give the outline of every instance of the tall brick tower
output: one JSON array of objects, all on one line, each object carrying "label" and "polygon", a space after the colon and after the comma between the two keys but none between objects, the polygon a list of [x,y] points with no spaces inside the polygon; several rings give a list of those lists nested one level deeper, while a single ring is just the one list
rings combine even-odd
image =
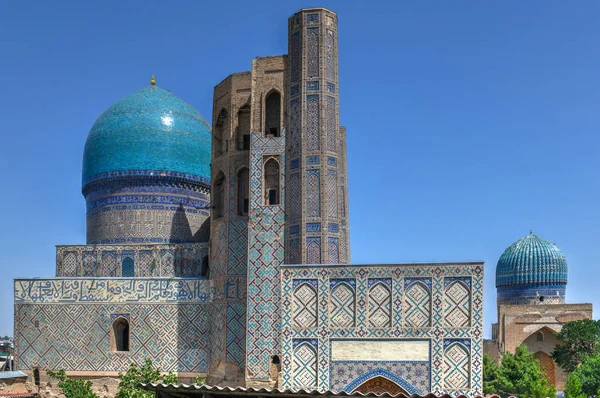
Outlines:
[{"label": "tall brick tower", "polygon": [[323,264],[350,263],[349,248],[345,129],[339,127],[339,87],[338,83],[337,14],[324,8],[301,9],[289,19],[288,122],[289,130],[287,142],[287,164],[286,185],[287,189],[286,264]]}]

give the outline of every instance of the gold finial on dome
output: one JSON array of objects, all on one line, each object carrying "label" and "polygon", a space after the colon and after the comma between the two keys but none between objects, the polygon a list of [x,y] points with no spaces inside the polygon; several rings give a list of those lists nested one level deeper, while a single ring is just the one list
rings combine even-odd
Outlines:
[{"label": "gold finial on dome", "polygon": [[156,83],[154,75],[153,74],[150,82],[151,85],[155,85]]}]

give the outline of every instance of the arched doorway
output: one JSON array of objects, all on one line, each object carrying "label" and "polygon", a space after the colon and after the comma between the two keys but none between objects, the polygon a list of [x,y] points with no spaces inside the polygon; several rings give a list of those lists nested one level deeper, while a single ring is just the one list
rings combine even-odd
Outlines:
[{"label": "arched doorway", "polygon": [[535,358],[539,360],[541,370],[545,372],[548,378],[548,382],[552,385],[556,385],[556,365],[554,361],[546,352],[539,351],[534,354]]},{"label": "arched doorway", "polygon": [[406,391],[397,384],[384,377],[380,376],[377,376],[366,381],[355,389],[353,392],[359,392],[363,394],[374,393],[379,395],[385,393],[387,393],[393,396],[401,393],[407,396],[411,396]]}]

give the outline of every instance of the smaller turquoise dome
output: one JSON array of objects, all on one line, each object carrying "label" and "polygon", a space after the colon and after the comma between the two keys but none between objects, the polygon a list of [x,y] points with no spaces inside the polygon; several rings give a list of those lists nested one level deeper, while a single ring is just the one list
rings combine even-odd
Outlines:
[{"label": "smaller turquoise dome", "polygon": [[530,298],[538,296],[558,297],[563,302],[567,279],[567,262],[565,256],[557,246],[531,233],[507,248],[501,256],[496,266],[496,286],[498,290],[498,300],[515,302],[520,298]]},{"label": "smaller turquoise dome", "polygon": [[112,105],[96,120],[88,136],[84,150],[82,180],[84,186],[90,182],[106,176],[157,174],[171,175],[198,180],[208,185],[210,180],[211,145],[211,130],[209,125],[197,110],[167,90],[151,85],[135,92]]}]

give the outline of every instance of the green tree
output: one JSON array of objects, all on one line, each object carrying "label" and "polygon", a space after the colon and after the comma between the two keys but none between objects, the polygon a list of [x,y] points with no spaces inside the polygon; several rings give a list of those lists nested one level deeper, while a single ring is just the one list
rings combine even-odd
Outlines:
[{"label": "green tree", "polygon": [[199,375],[197,375],[195,379],[194,384],[199,385],[204,385],[206,382],[206,378]]},{"label": "green tree", "polygon": [[566,323],[556,337],[563,342],[556,346],[551,355],[555,362],[567,372],[573,372],[586,356],[592,356],[600,354],[600,325],[599,321],[586,319],[584,320],[574,321]]},{"label": "green tree", "polygon": [[66,398],[99,398],[92,390],[92,382],[88,380],[72,379],[66,376],[65,370],[60,370],[56,372],[52,371],[46,372],[49,377],[59,380],[58,386],[62,391]]},{"label": "green tree", "polygon": [[565,394],[566,398],[586,398],[587,396],[583,392],[582,387],[582,383],[577,373],[578,372],[574,372],[569,375],[566,383]]},{"label": "green tree", "polygon": [[577,370],[571,373],[569,377],[570,379],[574,374],[580,379],[583,393],[588,396],[593,396],[597,394],[600,389],[600,356],[589,356],[584,358]]},{"label": "green tree", "polygon": [[534,358],[533,354],[528,351],[526,345],[522,345],[516,348],[515,354],[505,352],[499,365],[493,364],[490,358],[484,359],[484,392],[487,394],[497,394],[502,397],[507,397],[511,395],[515,395],[523,398],[545,398],[555,396],[556,392],[555,387],[548,384],[547,378],[545,374],[540,368],[539,361]]},{"label": "green tree", "polygon": [[178,378],[174,373],[170,372],[169,373],[163,376],[162,384],[178,384]]},{"label": "green tree", "polygon": [[484,354],[483,359],[483,391],[485,395],[490,395],[496,393],[497,389],[496,385],[500,375],[501,369],[499,364],[486,354]]},{"label": "green tree", "polygon": [[137,387],[137,383],[157,383],[160,378],[160,370],[152,365],[152,360],[146,359],[144,363],[140,368],[136,363],[131,363],[126,373],[119,373],[119,390],[115,398],[153,398],[154,393],[152,392],[146,391]]}]

